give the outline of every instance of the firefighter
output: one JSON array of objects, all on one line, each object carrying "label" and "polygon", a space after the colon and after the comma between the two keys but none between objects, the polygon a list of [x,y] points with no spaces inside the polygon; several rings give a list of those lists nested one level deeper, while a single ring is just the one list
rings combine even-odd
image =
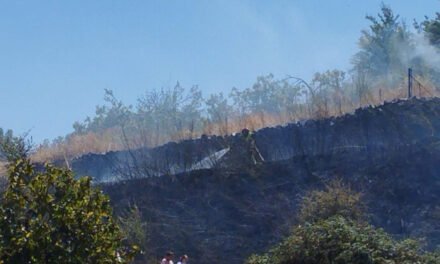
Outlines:
[{"label": "firefighter", "polygon": [[244,128],[241,133],[241,139],[243,142],[243,147],[245,148],[246,152],[250,157],[255,166],[255,164],[260,164],[264,162],[264,159],[258,149],[256,143],[255,138],[255,134],[249,131],[249,129],[245,128]]}]

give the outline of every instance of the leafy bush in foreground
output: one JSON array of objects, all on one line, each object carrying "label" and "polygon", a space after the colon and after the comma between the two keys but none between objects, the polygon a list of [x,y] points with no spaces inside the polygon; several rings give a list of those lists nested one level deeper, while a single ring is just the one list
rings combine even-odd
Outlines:
[{"label": "leafy bush in foreground", "polygon": [[417,241],[409,239],[401,241],[394,240],[389,234],[368,224],[365,215],[366,207],[361,199],[362,195],[350,189],[339,180],[333,180],[326,186],[325,190],[312,191],[303,197],[298,218],[301,224],[294,228],[292,234],[278,245],[271,249],[268,253],[261,255],[253,255],[247,260],[247,264],[383,264],[440,264],[440,255],[422,251]]},{"label": "leafy bush in foreground", "polygon": [[307,223],[294,229],[293,234],[277,246],[271,249],[268,253],[259,256],[255,255],[251,256],[247,261],[248,264],[330,264],[338,263],[339,264],[407,264],[424,263],[429,264],[440,263],[440,256],[432,254],[426,254],[421,251],[416,241],[412,240],[397,241],[393,239],[381,229],[377,229],[367,224],[345,219],[340,216],[334,216],[311,224]]},{"label": "leafy bush in foreground", "polygon": [[75,180],[71,171],[56,168],[48,165],[42,173],[36,172],[28,160],[19,160],[9,165],[9,184],[2,198],[0,209],[0,262],[9,263],[127,263],[135,252],[135,248],[128,248],[123,245],[123,236],[118,226],[113,219],[109,199],[100,191],[91,186],[90,178]]}]

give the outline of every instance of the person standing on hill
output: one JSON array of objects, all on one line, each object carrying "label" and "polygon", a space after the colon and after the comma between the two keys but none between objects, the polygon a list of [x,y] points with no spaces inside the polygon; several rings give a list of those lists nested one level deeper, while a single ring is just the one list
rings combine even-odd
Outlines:
[{"label": "person standing on hill", "polygon": [[249,156],[254,164],[261,164],[265,161],[258,149],[256,144],[255,137],[255,133],[252,133],[246,128],[242,130],[241,135],[241,139],[243,142],[242,146],[247,156]]},{"label": "person standing on hill", "polygon": [[161,262],[161,264],[174,264],[172,258],[174,257],[174,253],[170,251],[168,252],[167,252]]}]

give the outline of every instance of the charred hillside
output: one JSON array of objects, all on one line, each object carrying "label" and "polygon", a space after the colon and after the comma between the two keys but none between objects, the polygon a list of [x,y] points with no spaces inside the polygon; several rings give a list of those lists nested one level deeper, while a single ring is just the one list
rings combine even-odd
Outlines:
[{"label": "charred hillside", "polygon": [[[302,156],[331,155],[348,152],[353,153],[360,151],[368,152],[375,151],[396,151],[403,146],[413,145],[428,140],[434,140],[440,136],[440,99],[414,99],[408,100],[398,100],[375,107],[371,106],[357,110],[353,113],[342,116],[318,120],[310,120],[281,126],[262,129],[255,133],[256,142],[260,151],[267,161],[279,161]],[[72,162],[72,166],[78,175],[90,175],[97,181],[105,181],[124,178],[134,178],[182,173],[192,170],[195,164],[216,152],[231,146],[238,136],[213,136],[192,140],[187,140],[179,142],[172,142],[153,149],[134,149],[129,151],[111,152],[104,154],[91,154],[80,157]]]},{"label": "charred hillside", "polygon": [[[286,235],[295,221],[299,199],[308,190],[320,188],[333,178],[340,178],[357,190],[362,192],[369,208],[370,222],[399,237],[411,236],[426,239],[426,247],[433,248],[440,244],[440,99],[423,100],[413,99],[405,101],[397,101],[376,107],[368,107],[341,117],[288,125],[284,127],[268,128],[256,132],[256,141],[267,162],[261,166],[239,170],[231,170],[215,168],[200,170],[183,170],[183,157],[191,157],[191,162],[197,161],[200,156],[185,153],[184,149],[197,150],[197,144],[202,144],[202,139],[191,142],[173,143],[149,151],[149,161],[167,155],[167,162],[180,169],[180,173],[165,176],[128,180],[103,185],[104,191],[109,195],[117,213],[121,212],[130,204],[136,204],[141,210],[143,218],[149,225],[150,248],[154,254],[159,255],[170,248],[177,252],[190,254],[195,263],[203,263],[203,259],[220,259],[227,255],[230,263],[240,263],[252,253],[263,251]],[[89,156],[78,160],[76,165],[80,172],[89,169],[111,171],[111,160],[103,156]],[[234,137],[204,139],[207,145],[206,151],[217,151],[231,143]],[[97,161],[102,162],[101,167],[94,167]]]},{"label": "charred hillside", "polygon": [[435,247],[440,244],[440,220],[439,216],[440,178],[438,167],[440,160],[440,145],[426,141],[427,147],[421,146],[402,147],[392,154],[379,151],[360,151],[355,154],[347,152],[329,156],[323,155],[307,157],[298,157],[283,161],[271,162],[255,170],[231,173],[214,170],[202,170],[174,176],[134,180],[104,186],[104,191],[109,194],[117,213],[125,210],[128,205],[136,204],[140,209],[150,229],[150,247],[154,253],[158,255],[170,248],[178,252],[192,254],[194,262],[203,263],[203,259],[220,258],[227,255],[231,263],[240,263],[253,252],[260,252],[287,235],[289,230],[296,220],[297,207],[300,197],[309,190],[319,188],[325,183],[336,177],[341,178],[355,189],[364,193],[364,198],[369,208],[370,222],[399,237],[413,236],[426,239],[430,248]]}]

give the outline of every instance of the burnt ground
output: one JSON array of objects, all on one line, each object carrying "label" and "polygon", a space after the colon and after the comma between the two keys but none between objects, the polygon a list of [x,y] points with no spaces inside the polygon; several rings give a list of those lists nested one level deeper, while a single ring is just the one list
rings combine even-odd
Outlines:
[{"label": "burnt ground", "polygon": [[[222,164],[222,169],[212,169],[188,171],[191,165],[213,152],[230,147],[236,136],[214,137],[169,143],[157,148],[107,153],[103,155],[93,154],[83,156],[72,162],[72,166],[77,175],[91,175],[96,182],[114,177],[116,173],[139,172],[133,176],[145,178],[120,181],[110,184],[101,184],[103,189],[109,196],[117,214],[127,210],[128,206],[135,204],[139,207],[148,226],[149,250],[152,255],[161,256],[166,250],[173,249],[177,255],[185,253],[191,256],[192,263],[205,263],[209,260],[225,260],[229,263],[241,263],[250,254],[264,251],[287,235],[295,222],[300,199],[307,191],[323,187],[325,183],[335,178],[340,178],[354,189],[364,193],[364,201],[368,204],[369,222],[384,229],[398,238],[412,237],[423,239],[426,247],[432,249],[440,246],[440,99],[413,99],[399,100],[374,107],[366,107],[344,116],[319,120],[313,120],[260,130],[255,133],[257,145],[267,162],[263,165],[251,168],[241,168],[235,164]],[[167,176],[156,177],[159,171]]]},{"label": "burnt ground", "polygon": [[205,263],[203,259],[227,259],[229,263],[241,263],[250,254],[264,251],[287,235],[290,229],[294,224],[300,198],[308,190],[322,188],[325,183],[334,178],[340,178],[354,189],[364,193],[364,200],[368,206],[371,223],[384,229],[399,238],[406,237],[425,238],[427,248],[434,248],[440,245],[440,138],[432,137],[410,144],[403,144],[390,149],[364,149],[340,151],[332,154],[299,156],[286,160],[269,162],[261,166],[238,171],[216,170],[203,170],[175,175],[127,181],[103,186],[104,191],[110,195],[116,214],[131,204],[135,204],[141,209],[143,218],[149,225],[150,249],[153,254],[159,256],[170,248],[178,254],[188,253],[194,263]]}]

